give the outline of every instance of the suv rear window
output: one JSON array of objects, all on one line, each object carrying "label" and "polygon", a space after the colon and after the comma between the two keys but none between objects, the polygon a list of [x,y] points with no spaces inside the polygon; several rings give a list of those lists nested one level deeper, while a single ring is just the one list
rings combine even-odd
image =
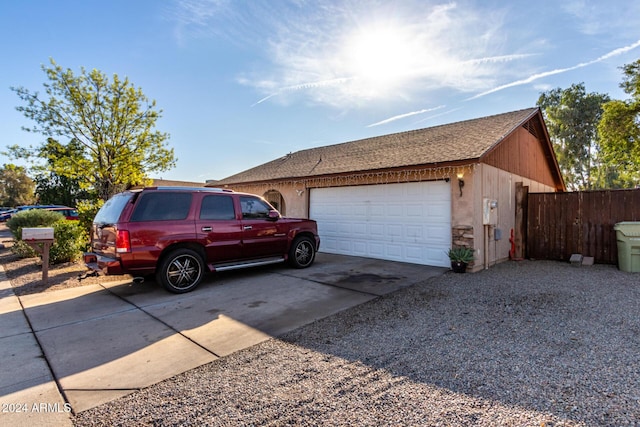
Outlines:
[{"label": "suv rear window", "polygon": [[235,213],[233,199],[231,196],[214,196],[212,195],[203,197],[200,213],[200,219],[205,220],[231,220],[235,219]]},{"label": "suv rear window", "polygon": [[140,199],[137,203],[134,211],[130,220],[131,222],[142,221],[169,220],[183,220],[187,218],[191,204],[192,194],[185,192],[150,192],[142,194]]},{"label": "suv rear window", "polygon": [[125,206],[133,196],[133,193],[127,192],[118,194],[109,199],[100,209],[96,215],[94,222],[102,224],[113,224],[117,222]]}]

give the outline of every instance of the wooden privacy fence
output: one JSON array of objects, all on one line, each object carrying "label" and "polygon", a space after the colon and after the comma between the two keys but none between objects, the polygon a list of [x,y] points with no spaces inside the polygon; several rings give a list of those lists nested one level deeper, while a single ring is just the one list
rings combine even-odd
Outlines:
[{"label": "wooden privacy fence", "polygon": [[529,193],[528,197],[526,246],[528,258],[537,259],[568,260],[575,253],[593,257],[596,263],[617,264],[617,250],[616,233],[613,228],[616,223],[626,221],[640,221],[640,189],[633,190],[612,190],[562,193]]}]

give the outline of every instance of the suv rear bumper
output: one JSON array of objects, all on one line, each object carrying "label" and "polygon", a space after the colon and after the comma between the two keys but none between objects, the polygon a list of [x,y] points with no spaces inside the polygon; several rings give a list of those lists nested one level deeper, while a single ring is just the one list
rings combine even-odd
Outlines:
[{"label": "suv rear bumper", "polygon": [[85,252],[83,255],[83,259],[84,263],[88,269],[102,273],[108,275],[119,275],[124,274],[123,271],[122,266],[119,259],[107,257],[91,252]]}]

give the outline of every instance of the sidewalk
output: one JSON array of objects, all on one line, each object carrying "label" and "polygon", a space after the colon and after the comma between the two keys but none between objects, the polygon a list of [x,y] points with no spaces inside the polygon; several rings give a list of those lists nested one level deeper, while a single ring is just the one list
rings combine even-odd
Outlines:
[{"label": "sidewalk", "polygon": [[65,402],[59,391],[49,367],[22,309],[19,299],[14,293],[3,267],[0,264],[0,357],[2,369],[0,371],[0,425],[37,427],[44,426],[72,426],[70,405]]}]

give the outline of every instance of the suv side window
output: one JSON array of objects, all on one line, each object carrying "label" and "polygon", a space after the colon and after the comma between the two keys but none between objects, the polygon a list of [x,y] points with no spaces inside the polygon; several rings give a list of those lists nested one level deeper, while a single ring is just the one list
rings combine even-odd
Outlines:
[{"label": "suv side window", "polygon": [[200,219],[205,220],[235,220],[235,213],[232,196],[209,195],[203,198],[200,211]]},{"label": "suv side window", "polygon": [[136,205],[135,209],[130,220],[131,222],[142,221],[169,220],[183,220],[187,218],[191,204],[192,194],[185,192],[150,192],[145,194],[142,194]]},{"label": "suv side window", "polygon": [[259,219],[268,218],[268,212],[272,209],[267,203],[260,199],[256,197],[245,196],[241,196],[240,199],[241,206],[243,219]]}]

